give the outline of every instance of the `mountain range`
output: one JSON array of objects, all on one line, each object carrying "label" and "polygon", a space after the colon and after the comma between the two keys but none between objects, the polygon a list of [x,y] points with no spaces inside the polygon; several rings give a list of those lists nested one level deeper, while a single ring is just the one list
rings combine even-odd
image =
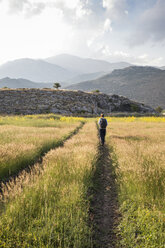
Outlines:
[{"label": "mountain range", "polygon": [[86,58],[81,58],[76,56],[65,54],[51,57],[44,59],[40,59],[36,60],[27,58],[14,60],[6,63],[0,66],[0,87],[19,88],[52,88],[54,82],[59,82],[63,88],[79,90],[92,91],[97,89],[104,93],[122,95],[136,101],[139,101],[154,107],[160,106],[165,108],[165,66],[160,68],[139,66],[133,66],[126,62],[112,63],[105,61]]},{"label": "mountain range", "polygon": [[123,69],[114,70],[113,72],[106,75],[97,79],[76,84],[71,85],[66,88],[68,89],[75,90],[92,91],[96,89],[104,93],[121,95],[129,98],[130,99],[144,103],[153,107],[161,106],[161,107],[165,108],[165,71],[163,70],[152,67],[135,66],[131,66]]},{"label": "mountain range", "polygon": [[62,86],[65,86],[74,83],[81,82],[81,81],[94,79],[106,73],[111,72],[115,68],[123,68],[130,65],[124,62],[118,63],[110,63],[102,60],[86,59],[66,54],[62,54],[57,56],[44,59],[38,59],[38,60],[26,58],[22,59],[18,59],[13,61],[8,62],[0,66],[0,78],[4,78],[8,77],[18,79],[16,78],[21,78],[29,80],[35,82],[42,82],[49,83],[60,82]]},{"label": "mountain range", "polygon": [[62,81],[67,79],[73,76],[73,74],[65,69],[57,65],[52,64],[42,60],[37,60],[25,58],[23,59],[19,59],[12,61],[6,63],[0,66],[0,78],[8,77],[13,78],[22,78],[36,82],[49,82]]},{"label": "mountain range", "polygon": [[14,89],[15,88],[51,88],[53,87],[53,83],[36,83],[29,80],[20,78],[16,79],[12,79],[8,77],[1,79],[0,80],[0,88],[5,88],[3,87],[12,88]]},{"label": "mountain range", "polygon": [[114,63],[106,62],[108,61],[94,59],[88,58],[81,58],[76,56],[65,54],[61,54],[59,55],[45,59],[47,62],[58,65],[68,70],[69,71],[75,72],[77,74],[87,74],[105,72],[110,72],[114,70],[115,69],[121,69],[130,66],[130,64],[125,62]]}]

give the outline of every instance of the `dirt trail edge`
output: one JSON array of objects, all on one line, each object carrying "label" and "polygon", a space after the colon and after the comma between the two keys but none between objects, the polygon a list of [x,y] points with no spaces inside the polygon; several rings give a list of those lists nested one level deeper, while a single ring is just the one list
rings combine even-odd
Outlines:
[{"label": "dirt trail edge", "polygon": [[93,227],[93,248],[116,248],[117,238],[115,232],[119,216],[118,211],[117,191],[116,178],[115,171],[112,165],[112,160],[111,160],[109,147],[106,145],[103,146],[99,145],[98,150],[98,156],[96,164],[95,171],[93,177],[93,188],[92,192],[93,196],[91,202],[91,210],[90,208],[91,216],[91,220]]},{"label": "dirt trail edge", "polygon": [[84,126],[85,122],[81,122],[79,126],[78,126],[72,131],[60,139],[55,144],[51,144],[50,146],[45,149],[46,148],[41,148],[41,153],[37,156],[30,162],[25,166],[24,166],[14,173],[9,177],[4,179],[5,180],[0,180],[0,195],[2,192],[2,184],[5,184],[9,182],[9,181],[14,179],[18,177],[23,171],[30,172],[33,167],[37,164],[42,164],[43,159],[48,152],[52,149],[55,149],[59,147],[62,147],[67,140],[68,140],[78,133],[80,129]]}]

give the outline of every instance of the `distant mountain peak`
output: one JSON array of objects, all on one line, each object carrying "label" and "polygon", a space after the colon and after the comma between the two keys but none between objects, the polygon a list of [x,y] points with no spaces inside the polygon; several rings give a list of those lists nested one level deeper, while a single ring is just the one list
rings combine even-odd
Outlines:
[{"label": "distant mountain peak", "polygon": [[163,70],[154,67],[148,66],[131,66],[121,69],[115,69],[112,73],[113,77],[115,74],[115,76],[118,75],[130,74],[139,73],[157,73],[162,71]]},{"label": "distant mountain peak", "polygon": [[71,71],[77,72],[77,74],[84,74],[97,73],[101,71],[106,72],[112,72],[112,70],[117,69],[126,68],[124,67],[130,66],[130,64],[125,62],[111,63],[107,61],[99,59],[87,58],[83,58],[76,56],[68,54],[59,54],[59,55],[47,58],[47,59],[44,60],[50,63],[58,65]]},{"label": "distant mountain peak", "polygon": [[19,59],[12,61],[10,61],[0,66],[0,78],[8,77],[13,78],[24,78],[32,81],[39,82],[47,82],[64,81],[69,78],[72,77],[72,73],[60,66],[55,64],[49,63],[43,60],[39,59],[21,58],[23,59]]},{"label": "distant mountain peak", "polygon": [[6,78],[4,77],[15,78],[24,78],[31,81],[36,82],[59,82],[63,85],[68,85],[68,82],[72,83],[76,83],[76,80],[80,82],[86,80],[94,79],[111,72],[115,69],[121,69],[126,67],[130,64],[124,62],[114,63],[110,63],[106,61],[102,60],[95,59],[89,58],[82,58],[77,56],[64,53],[44,60],[42,59],[23,58],[10,61],[0,66],[0,78]]}]

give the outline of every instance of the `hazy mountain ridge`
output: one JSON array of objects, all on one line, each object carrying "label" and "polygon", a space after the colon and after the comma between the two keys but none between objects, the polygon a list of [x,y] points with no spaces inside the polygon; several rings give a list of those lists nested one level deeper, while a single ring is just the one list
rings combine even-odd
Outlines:
[{"label": "hazy mountain ridge", "polygon": [[165,109],[165,71],[152,67],[135,66],[131,66],[124,69],[115,70],[111,73],[99,78],[95,80],[88,81],[77,84],[71,85],[66,88],[71,89],[89,91],[99,89],[101,92],[109,94],[116,94],[125,96],[136,101],[142,102],[153,107],[161,106]]},{"label": "hazy mountain ridge", "polygon": [[39,83],[33,82],[29,80],[23,79],[22,78],[14,79],[7,77],[6,78],[0,79],[0,88],[6,87],[11,88],[39,88],[51,88],[53,87],[53,83]]},{"label": "hazy mountain ridge", "polygon": [[112,63],[102,60],[87,58],[82,58],[75,56],[67,54],[61,54],[59,55],[45,59],[47,62],[58,65],[71,71],[73,71],[79,74],[83,74],[101,72],[101,71],[106,72],[110,72],[115,69],[125,68],[126,67],[130,66],[130,64],[125,62]]},{"label": "hazy mountain ridge", "polygon": [[56,80],[62,81],[72,77],[73,75],[72,73],[61,67],[57,65],[52,64],[42,60],[37,60],[26,58],[22,59],[20,59],[8,62],[0,66],[0,78],[8,77],[13,78],[22,78],[30,80],[36,82],[53,82]]},{"label": "hazy mountain ridge", "polygon": [[71,79],[67,81],[68,86],[69,85],[75,83],[73,84],[77,83],[84,82],[82,81],[92,80],[102,77],[102,76],[108,74],[105,72],[96,72],[94,73],[82,74],[78,75]]},{"label": "hazy mountain ridge", "polygon": [[19,59],[12,61],[10,61],[0,66],[0,78],[4,78],[8,77],[18,79],[16,78],[21,78],[29,80],[33,82],[42,82],[49,83],[60,82],[63,87],[64,87],[72,83],[76,83],[88,80],[96,79],[98,77],[105,74],[105,72],[111,72],[115,68],[125,67],[130,64],[124,62],[118,63],[110,63],[106,61],[101,60],[89,59],[85,59],[70,55],[64,54],[56,56],[46,59],[33,59],[27,58]]}]

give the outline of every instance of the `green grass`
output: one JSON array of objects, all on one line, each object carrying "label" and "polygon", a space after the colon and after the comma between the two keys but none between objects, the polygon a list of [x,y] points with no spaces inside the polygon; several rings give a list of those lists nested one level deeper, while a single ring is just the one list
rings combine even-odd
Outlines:
[{"label": "green grass", "polygon": [[[3,186],[0,204],[1,208],[0,229],[0,247],[9,248],[17,247],[24,248],[28,247],[89,248],[95,247],[92,240],[92,228],[89,224],[89,217],[90,201],[88,191],[91,187],[100,187],[94,182],[93,174],[96,161],[98,139],[96,125],[90,118],[83,128],[74,136],[66,142],[64,146],[48,152],[40,165],[35,165],[31,171],[23,172],[14,180]],[[164,165],[165,157],[165,133],[164,120],[149,118],[144,118],[140,121],[133,118],[119,118],[114,121],[110,118],[107,132],[106,141],[111,151],[112,161],[117,177],[119,204],[121,216],[118,227],[119,241],[118,248],[165,248],[165,169]],[[54,116],[40,115],[41,116],[11,117],[1,126],[0,137],[0,161],[5,161],[5,167],[11,161],[10,168],[17,168],[22,162],[25,166],[31,162],[35,162],[36,156],[41,156],[52,147],[58,147],[80,124],[80,119]],[[8,169],[8,175],[12,172]]]},{"label": "green grass", "polygon": [[165,227],[163,214],[157,211],[155,211],[151,208],[146,206],[144,206],[137,201],[128,199],[128,200],[122,202],[120,209],[120,210],[122,214],[122,219],[118,227],[118,230],[121,236],[119,247],[141,248],[145,247],[146,248],[164,248],[165,246]]},{"label": "green grass", "polygon": [[[20,170],[28,166],[33,164],[41,157],[51,149],[63,144],[63,141],[67,139],[76,129],[80,124],[80,122],[62,122],[58,120],[54,119],[50,121],[52,126],[49,126],[49,115],[47,120],[45,116],[44,119],[40,119],[42,116],[35,116],[31,116],[21,120],[25,117],[3,117],[4,121],[4,125],[0,128],[0,181],[5,180],[10,176],[17,174]],[[39,121],[44,127],[39,126],[39,127],[36,126]],[[7,125],[8,121],[11,121],[10,125]]]},{"label": "green grass", "polygon": [[16,126],[33,127],[63,127],[64,125],[65,124],[60,121],[60,116],[52,114],[47,114],[49,115],[35,115],[17,116],[0,116],[0,126],[3,125],[12,125]]},{"label": "green grass", "polygon": [[97,150],[97,132],[95,123],[87,123],[79,133],[67,141],[63,147],[50,151],[44,159],[41,172],[36,175],[35,170],[28,174],[24,175],[24,179],[21,185],[21,180],[15,185],[13,180],[13,189],[5,199],[5,191],[7,188],[4,189],[4,203],[3,210],[0,221],[0,247],[8,248],[17,247],[25,248],[26,247],[46,247],[50,248],[56,247],[60,248],[71,247],[78,248],[92,247],[91,233],[91,229],[88,224],[89,214],[89,201],[87,197],[87,192],[90,184],[93,165]]},{"label": "green grass", "polygon": [[150,122],[150,129],[148,129],[148,122],[139,123],[137,122],[132,123],[116,122],[115,124],[111,123],[109,130],[111,133],[107,139],[110,146],[113,146],[112,158],[113,164],[116,169],[118,187],[119,201],[121,217],[118,229],[119,237],[120,235],[119,247],[132,248],[165,248],[165,169],[164,165],[165,157],[165,128],[163,123],[156,123]]}]

